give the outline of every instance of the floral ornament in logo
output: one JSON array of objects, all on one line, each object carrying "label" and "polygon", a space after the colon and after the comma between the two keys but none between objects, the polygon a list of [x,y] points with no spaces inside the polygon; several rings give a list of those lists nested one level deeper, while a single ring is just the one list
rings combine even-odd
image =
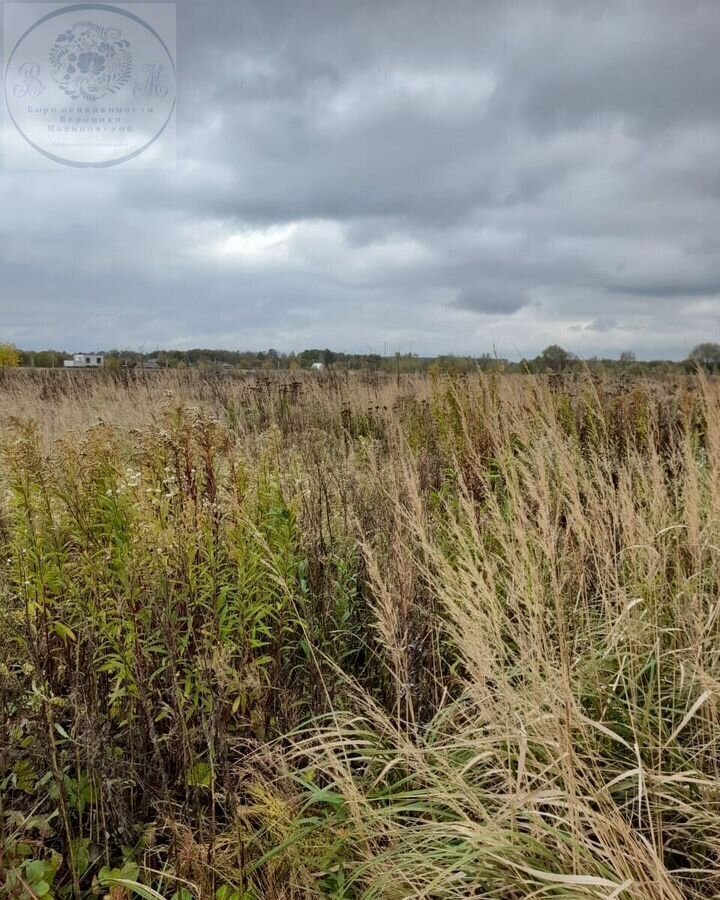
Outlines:
[{"label": "floral ornament in logo", "polygon": [[129,41],[121,38],[121,32],[118,28],[104,27],[88,21],[78,23],[58,36],[50,52],[51,75],[64,92],[73,99],[98,100],[110,94],[114,94],[128,82],[132,73],[132,58],[129,51]]}]

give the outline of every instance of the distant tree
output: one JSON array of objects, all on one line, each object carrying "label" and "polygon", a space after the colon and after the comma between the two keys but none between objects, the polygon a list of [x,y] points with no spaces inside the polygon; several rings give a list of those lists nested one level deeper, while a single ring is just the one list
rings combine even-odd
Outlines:
[{"label": "distant tree", "polygon": [[555,372],[562,372],[568,365],[572,361],[576,358],[573,354],[558,345],[554,344],[544,349],[537,359],[539,366],[543,369]]},{"label": "distant tree", "polygon": [[720,366],[720,344],[711,342],[706,342],[697,345],[691,352],[689,356],[690,361],[701,365],[710,371],[716,371]]},{"label": "distant tree", "polygon": [[21,363],[21,354],[13,344],[0,344],[0,368],[12,368],[19,367]]},{"label": "distant tree", "polygon": [[323,352],[323,359],[325,366],[329,368],[336,362],[337,358],[337,354],[329,349],[326,348]]},{"label": "distant tree", "polygon": [[50,350],[40,351],[34,354],[34,366],[41,368],[49,368],[62,367],[63,365],[64,355],[58,352]]},{"label": "distant tree", "polygon": [[621,364],[626,364],[636,363],[636,355],[632,350],[629,350],[621,352],[619,360]]}]

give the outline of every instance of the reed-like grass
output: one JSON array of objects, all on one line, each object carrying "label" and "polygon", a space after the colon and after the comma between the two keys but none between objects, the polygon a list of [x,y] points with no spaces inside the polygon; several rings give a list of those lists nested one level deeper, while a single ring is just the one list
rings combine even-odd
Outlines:
[{"label": "reed-like grass", "polygon": [[463,378],[209,377],[190,372],[133,377],[58,372],[7,374],[0,389],[3,436],[0,481],[0,894],[7,897],[140,896],[234,900],[301,898],[707,898],[720,896],[720,384],[700,377],[647,382],[489,375]]}]

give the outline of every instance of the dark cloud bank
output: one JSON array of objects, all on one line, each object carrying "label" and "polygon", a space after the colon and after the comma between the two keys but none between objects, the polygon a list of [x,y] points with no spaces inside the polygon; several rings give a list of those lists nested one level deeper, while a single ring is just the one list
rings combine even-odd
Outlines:
[{"label": "dark cloud bank", "polygon": [[720,5],[716,2],[480,2],[318,2],[189,2],[178,3],[178,164],[175,171],[0,171],[0,337],[26,347],[199,346],[405,350],[533,355],[550,342],[562,343],[584,356],[633,349],[641,356],[684,357],[695,342],[720,337],[720,64]]}]

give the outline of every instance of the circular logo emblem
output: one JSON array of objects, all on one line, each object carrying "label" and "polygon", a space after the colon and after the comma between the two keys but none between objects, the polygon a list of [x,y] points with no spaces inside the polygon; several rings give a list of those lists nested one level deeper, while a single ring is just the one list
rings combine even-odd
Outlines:
[{"label": "circular logo emblem", "polygon": [[[121,164],[147,151],[164,132],[175,110],[176,78],[174,60],[162,35],[162,19],[153,26],[125,8],[102,4],[78,4],[58,9],[37,20],[22,33],[9,56],[5,74],[5,95],[9,116],[30,148],[55,162],[77,167],[105,167]],[[163,4],[152,4],[162,12]]]}]

